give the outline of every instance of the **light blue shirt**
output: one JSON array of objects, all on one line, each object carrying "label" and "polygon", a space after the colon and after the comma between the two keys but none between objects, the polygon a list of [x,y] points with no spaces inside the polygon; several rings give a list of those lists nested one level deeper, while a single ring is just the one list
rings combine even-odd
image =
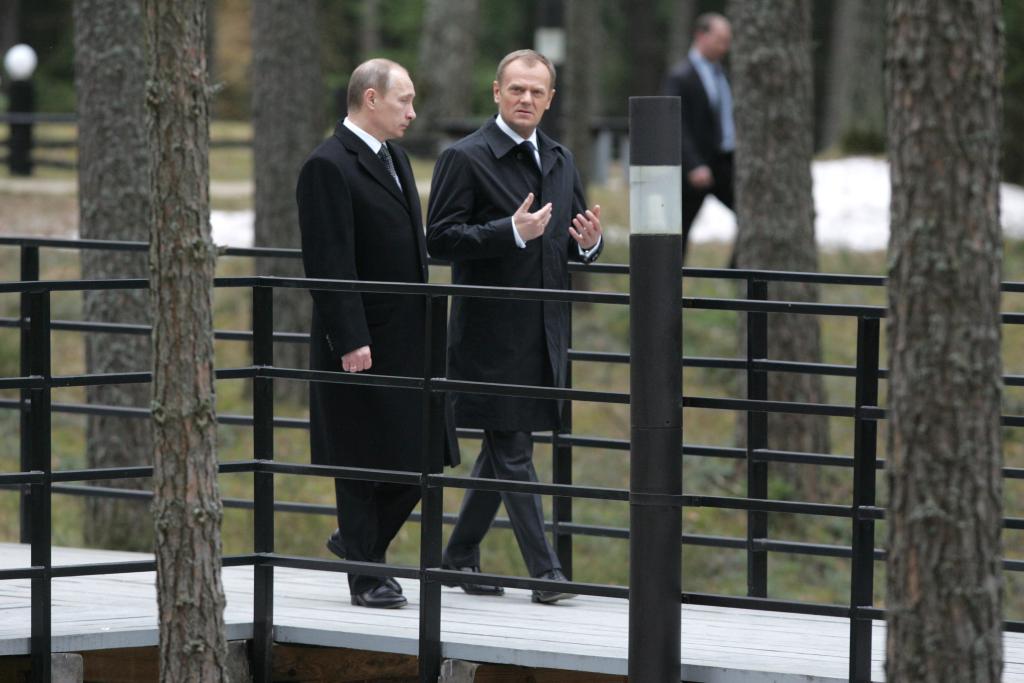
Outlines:
[{"label": "light blue shirt", "polygon": [[[496,118],[496,124],[502,132],[508,136],[518,145],[525,141],[531,144],[535,161],[539,170],[542,168],[540,159],[536,129],[532,130],[530,138],[524,138],[512,129],[503,119],[500,114]],[[520,235],[514,221],[514,217],[511,219],[514,239],[518,248],[525,248],[526,244]],[[603,236],[599,236],[598,242],[589,250],[585,250],[578,244],[579,253],[586,259],[600,246]]]},{"label": "light blue shirt", "polygon": [[721,64],[708,61],[696,48],[692,48],[688,54],[689,59],[695,68],[704,88],[712,108],[717,113],[720,130],[720,140],[719,149],[723,152],[732,152],[735,148],[735,130],[733,114],[733,104],[730,86],[722,69]]}]

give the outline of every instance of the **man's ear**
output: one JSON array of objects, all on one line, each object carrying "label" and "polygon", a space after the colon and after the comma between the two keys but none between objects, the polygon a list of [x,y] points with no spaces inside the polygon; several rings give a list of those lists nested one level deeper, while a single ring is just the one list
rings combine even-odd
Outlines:
[{"label": "man's ear", "polygon": [[378,95],[377,91],[373,88],[369,88],[363,92],[363,102],[364,106],[373,107],[375,106]]},{"label": "man's ear", "polygon": [[500,103],[500,86],[498,81],[493,81],[492,86],[493,98],[495,103]]}]

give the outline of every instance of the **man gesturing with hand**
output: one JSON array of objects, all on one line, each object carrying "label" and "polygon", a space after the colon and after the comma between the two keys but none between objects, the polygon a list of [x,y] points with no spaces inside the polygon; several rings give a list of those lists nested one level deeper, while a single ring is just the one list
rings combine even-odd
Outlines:
[{"label": "man gesturing with hand", "polygon": [[[568,289],[567,260],[591,263],[601,251],[600,206],[587,209],[571,152],[537,129],[554,96],[555,69],[545,57],[529,49],[508,54],[499,64],[492,88],[498,115],[442,153],[434,170],[428,213],[427,249],[434,257],[450,261],[455,284],[529,288]],[[531,301],[521,298],[453,298],[448,355],[449,377],[465,380],[552,387],[565,387],[570,319],[569,303]],[[462,508],[444,555],[444,567],[468,572],[460,585],[467,593],[499,595],[502,589],[475,583],[471,573],[480,571],[480,544],[503,501],[531,577],[565,581],[558,558],[545,535],[540,497],[530,494],[469,490],[464,498]],[[484,429],[483,443],[472,476],[536,482],[530,432],[558,429],[561,406],[553,400],[455,393],[454,400],[456,426]],[[563,591],[534,590],[533,601],[547,603],[573,596]]]}]

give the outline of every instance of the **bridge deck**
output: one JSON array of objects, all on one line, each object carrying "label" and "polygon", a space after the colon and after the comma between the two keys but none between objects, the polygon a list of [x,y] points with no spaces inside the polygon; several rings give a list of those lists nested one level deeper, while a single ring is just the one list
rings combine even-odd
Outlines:
[{"label": "bridge deck", "polygon": [[[626,671],[628,608],[626,601],[584,596],[553,606],[531,604],[528,591],[511,589],[501,598],[469,597],[454,589],[443,589],[442,630],[446,658],[624,675]],[[684,605],[682,620],[682,660],[684,680],[712,682],[846,681],[849,623],[843,619]],[[339,574],[280,568],[275,570],[275,630],[277,642],[416,654],[418,630],[418,583],[402,580],[410,605],[402,610],[373,610],[350,606],[346,582]],[[152,572],[57,579],[53,581],[53,651],[76,651],[157,645],[154,578]],[[0,581],[0,656],[25,654],[29,652],[30,605],[28,580]],[[252,568],[225,568],[224,581],[228,600],[226,618],[229,639],[252,638]],[[65,548],[53,549],[54,566],[147,559],[145,554]],[[1024,634],[1007,634],[1005,682],[1024,681]],[[23,544],[0,544],[0,568],[29,567],[29,548]],[[884,624],[875,624],[873,680],[883,680]]]}]

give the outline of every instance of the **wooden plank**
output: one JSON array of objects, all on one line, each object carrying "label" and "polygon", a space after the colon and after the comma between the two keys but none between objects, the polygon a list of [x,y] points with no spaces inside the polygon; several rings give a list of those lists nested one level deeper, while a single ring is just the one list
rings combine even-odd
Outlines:
[{"label": "wooden plank", "polygon": [[[496,665],[571,672],[623,676],[627,668],[628,603],[624,600],[583,596],[551,606],[530,603],[530,591],[509,588],[504,597],[475,597],[447,587],[442,592],[442,650],[445,657]],[[849,628],[847,619],[716,607],[685,605],[682,609],[682,665],[685,678],[709,682],[829,682],[846,680]],[[410,606],[400,610],[372,610],[351,606],[344,574],[280,568],[275,570],[275,639],[284,646],[310,645],[355,650],[413,656],[418,652],[419,581],[400,579]],[[53,581],[53,649],[71,651],[152,646],[157,642],[154,576],[151,572],[103,576],[73,577]],[[30,613],[28,580],[0,581],[0,655],[27,654]],[[252,567],[233,567],[223,570],[227,607],[225,614],[231,640],[252,638]],[[55,547],[54,564],[84,564],[151,557],[143,554]],[[1004,638],[1006,683],[1024,683],[1024,634],[1007,633]],[[877,621],[873,626],[873,680],[884,681],[885,625]],[[0,567],[20,567],[28,565],[28,546],[0,543]]]}]

